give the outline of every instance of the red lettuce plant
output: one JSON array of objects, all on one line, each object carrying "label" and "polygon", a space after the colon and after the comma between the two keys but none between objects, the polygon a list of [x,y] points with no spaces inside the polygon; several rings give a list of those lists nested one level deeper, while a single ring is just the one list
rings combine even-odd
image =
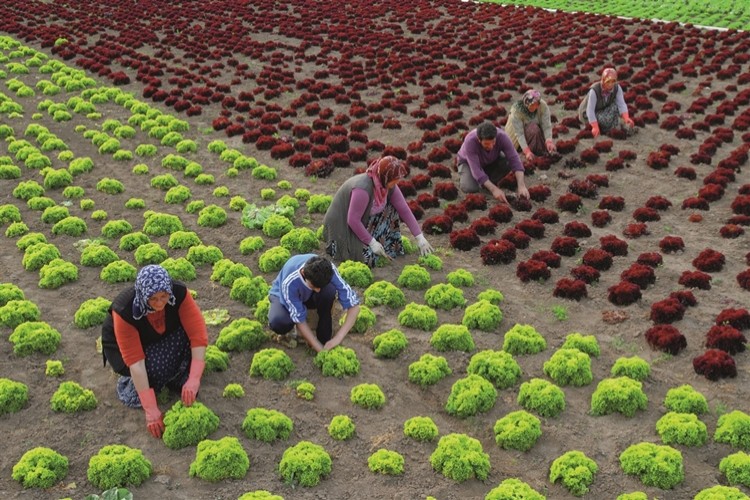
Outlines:
[{"label": "red lettuce plant", "polygon": [[582,257],[583,264],[590,266],[600,271],[605,271],[609,269],[613,262],[613,258],[612,254],[602,249],[592,248],[587,250]]},{"label": "red lettuce plant", "polygon": [[584,223],[577,221],[571,221],[564,226],[563,233],[566,236],[574,238],[586,238],[592,235],[591,229]]},{"label": "red lettuce plant", "polygon": [[620,239],[613,235],[607,235],[600,238],[600,243],[601,249],[615,256],[626,256],[628,253],[628,243],[624,240]]},{"label": "red lettuce plant", "polygon": [[557,207],[563,211],[575,213],[579,210],[582,205],[582,201],[580,196],[576,194],[572,193],[568,193],[560,196],[557,201]]},{"label": "red lettuce plant", "polygon": [[693,366],[694,370],[697,374],[705,376],[709,380],[717,380],[720,378],[731,378],[736,377],[737,373],[735,361],[730,354],[722,350],[716,349],[709,349],[703,354],[693,359]]},{"label": "red lettuce plant", "polygon": [[659,243],[660,250],[664,253],[675,253],[684,250],[685,245],[681,237],[675,236],[665,236]]},{"label": "red lettuce plant", "polygon": [[685,337],[678,329],[671,325],[656,325],[648,329],[645,334],[645,338],[648,344],[654,349],[674,355],[676,355],[688,345]]},{"label": "red lettuce plant", "polygon": [[655,324],[668,324],[679,321],[684,317],[685,307],[678,299],[671,297],[653,303],[651,307],[650,318]]},{"label": "red lettuce plant", "polygon": [[476,231],[470,228],[455,230],[450,233],[449,239],[452,248],[463,251],[468,251],[480,245],[481,243],[479,236]]},{"label": "red lettuce plant", "polygon": [[551,273],[545,262],[534,260],[528,260],[519,263],[516,272],[517,277],[523,282],[527,282],[532,280],[537,281],[545,281],[550,278]]},{"label": "red lettuce plant", "polygon": [[731,326],[726,325],[722,326],[716,325],[710,328],[706,336],[706,347],[710,349],[719,349],[733,355],[737,353],[744,352],[746,348],[747,339],[739,330]]},{"label": "red lettuce plant", "polygon": [[655,283],[655,274],[653,268],[644,264],[635,263],[621,273],[620,278],[624,281],[628,281],[637,284],[641,289],[645,289],[651,284]]},{"label": "red lettuce plant", "polygon": [[530,243],[530,238],[527,234],[520,230],[515,228],[509,228],[501,235],[501,239],[507,240],[511,242],[517,249],[524,249],[528,247]]},{"label": "red lettuce plant", "polygon": [[525,233],[529,236],[536,239],[540,239],[544,237],[545,227],[543,222],[533,219],[525,219],[516,224],[515,228]]},{"label": "red lettuce plant", "polygon": [[748,269],[739,273],[736,277],[737,282],[742,289],[750,291],[750,269]]},{"label": "red lettuce plant", "polygon": [[587,293],[586,282],[579,279],[561,278],[557,283],[553,292],[553,296],[560,298],[579,301],[583,298],[587,297]]},{"label": "red lettuce plant", "polygon": [[422,230],[427,234],[446,234],[451,232],[453,223],[452,219],[445,215],[436,215],[425,220],[422,225]]},{"label": "red lettuce plant", "polygon": [[678,283],[688,288],[696,288],[704,290],[708,290],[711,289],[711,282],[712,276],[701,271],[684,271],[678,280]]},{"label": "red lettuce plant", "polygon": [[641,299],[641,291],[639,286],[633,283],[625,281],[619,283],[608,288],[608,299],[613,305],[626,306],[634,303]]},{"label": "red lettuce plant", "polygon": [[478,235],[483,236],[490,234],[494,234],[497,226],[497,223],[489,217],[481,217],[476,219],[471,223],[470,228],[474,230]]},{"label": "red lettuce plant", "polygon": [[554,239],[551,246],[551,250],[559,255],[569,257],[575,255],[578,251],[580,247],[578,242],[575,238],[568,236],[561,236]]},{"label": "red lettuce plant", "polygon": [[444,210],[444,215],[450,217],[453,222],[466,222],[468,219],[468,213],[465,206],[462,203],[448,204]]},{"label": "red lettuce plant", "polygon": [[497,204],[490,208],[488,212],[488,216],[495,221],[499,223],[506,223],[510,221],[513,216],[513,212],[511,208],[507,205],[503,204]]},{"label": "red lettuce plant", "polygon": [[608,210],[616,212],[620,212],[624,209],[625,201],[623,197],[617,196],[607,195],[602,198],[598,206],[599,209]]},{"label": "red lettuce plant", "polygon": [[633,211],[632,215],[635,220],[639,222],[648,222],[659,221],[661,217],[658,212],[654,209],[649,207],[640,207]]},{"label": "red lettuce plant", "polygon": [[456,200],[458,197],[458,189],[452,181],[446,182],[440,182],[435,185],[433,192],[438,198],[444,199],[450,201]]},{"label": "red lettuce plant", "polygon": [[591,213],[592,224],[596,227],[604,227],[611,222],[612,218],[611,214],[605,210],[598,210]]},{"label": "red lettuce plant", "polygon": [[668,199],[660,195],[650,197],[646,202],[644,206],[650,209],[655,210],[663,211],[667,209],[673,205]]},{"label": "red lettuce plant", "polygon": [[511,242],[504,239],[494,239],[490,241],[480,249],[480,255],[482,262],[486,265],[507,264],[513,261],[516,257],[516,246]]},{"label": "red lettuce plant", "polygon": [[721,252],[708,248],[702,251],[692,262],[693,266],[699,270],[705,272],[718,272],[722,270],[726,261],[725,257]]},{"label": "red lettuce plant", "polygon": [[598,280],[600,276],[600,272],[596,269],[588,265],[581,265],[571,269],[571,274],[575,279],[580,280],[588,284],[594,283]]},{"label": "red lettuce plant", "polygon": [[744,234],[745,230],[741,226],[733,224],[726,224],[720,228],[720,234],[723,238],[730,239],[735,239]]}]

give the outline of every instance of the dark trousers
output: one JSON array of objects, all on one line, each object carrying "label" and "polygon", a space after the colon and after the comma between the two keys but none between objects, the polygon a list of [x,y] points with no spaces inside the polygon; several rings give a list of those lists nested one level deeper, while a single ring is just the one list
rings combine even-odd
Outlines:
[{"label": "dark trousers", "polygon": [[[483,167],[483,169],[493,184],[497,185],[499,181],[505,177],[511,170],[505,155],[501,154],[501,156],[493,162]],[[460,174],[460,182],[459,186],[462,192],[467,193],[475,193],[485,186],[480,186],[474,178],[467,163],[459,164]]]},{"label": "dark trousers", "polygon": [[[318,316],[318,322],[316,330],[316,335],[319,341],[324,344],[332,338],[332,308],[336,295],[336,288],[330,283],[317,292],[313,292],[312,296],[307,300],[304,304],[307,309],[316,309]],[[281,303],[279,298],[273,295],[269,295],[270,304],[270,308],[268,317],[271,330],[278,334],[283,335],[291,331],[295,324],[292,320],[286,307]]]}]

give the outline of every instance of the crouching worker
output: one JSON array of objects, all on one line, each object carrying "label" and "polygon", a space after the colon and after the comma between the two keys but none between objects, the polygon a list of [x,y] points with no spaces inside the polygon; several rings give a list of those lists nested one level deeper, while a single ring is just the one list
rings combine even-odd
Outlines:
[{"label": "crouching worker", "polygon": [[124,290],[113,301],[102,328],[102,345],[105,366],[108,361],[115,372],[121,375],[117,384],[117,396],[126,406],[144,409],[148,431],[155,437],[160,438],[164,430],[162,415],[157,405],[156,393],[166,386],[171,390],[180,391],[183,404],[190,406],[195,402],[205,365],[205,353],[208,342],[205,322],[200,310],[184,284],[172,281],[167,271],[159,265],[148,265],[141,269],[137,275],[135,285]]},{"label": "crouching worker", "polygon": [[[285,335],[295,327],[304,340],[317,352],[338,346],[353,327],[359,313],[359,299],[356,293],[342,278],[335,267],[328,259],[312,254],[303,254],[291,257],[286,263],[272,283],[269,293],[270,306],[269,315],[269,326],[276,334]],[[346,312],[345,322],[333,336],[332,307],[338,293],[338,301]],[[308,309],[317,309],[318,321],[315,335],[307,322]]]}]

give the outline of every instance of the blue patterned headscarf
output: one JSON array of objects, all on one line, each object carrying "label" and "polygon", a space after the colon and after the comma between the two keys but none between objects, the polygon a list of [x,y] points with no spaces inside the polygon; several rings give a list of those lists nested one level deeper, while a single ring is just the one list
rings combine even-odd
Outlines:
[{"label": "blue patterned headscarf", "polygon": [[135,284],[135,295],[132,308],[133,318],[137,320],[154,311],[149,305],[148,301],[154,294],[164,291],[170,294],[168,305],[175,305],[176,299],[172,290],[172,280],[167,271],[162,267],[158,265],[147,265],[140,270],[137,276]]}]

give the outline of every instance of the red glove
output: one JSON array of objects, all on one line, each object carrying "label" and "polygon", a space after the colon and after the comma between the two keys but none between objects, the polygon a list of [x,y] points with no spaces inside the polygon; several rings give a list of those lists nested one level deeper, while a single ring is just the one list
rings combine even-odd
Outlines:
[{"label": "red glove", "polygon": [[527,161],[530,161],[534,159],[534,155],[529,147],[528,146],[524,148],[523,147],[523,152]]},{"label": "red glove", "polygon": [[153,388],[149,388],[148,390],[137,392],[146,415],[147,428],[152,435],[156,438],[161,438],[163,432],[165,428],[163,421],[163,417],[157,405],[155,392]]},{"label": "red glove", "polygon": [[554,141],[550,138],[545,141],[546,148],[549,153],[553,153],[556,151],[556,147]]},{"label": "red glove", "polygon": [[205,361],[193,358],[191,362],[188,380],[185,383],[182,388],[182,401],[185,406],[190,406],[195,402],[198,391],[199,391],[201,378],[205,367]]},{"label": "red glove", "polygon": [[600,129],[598,123],[599,122],[591,122],[591,126],[592,134],[594,138],[598,137],[600,134]]},{"label": "red glove", "polygon": [[621,114],[621,117],[626,125],[631,128],[635,125],[633,120],[629,117],[629,114],[630,113],[626,112]]}]

